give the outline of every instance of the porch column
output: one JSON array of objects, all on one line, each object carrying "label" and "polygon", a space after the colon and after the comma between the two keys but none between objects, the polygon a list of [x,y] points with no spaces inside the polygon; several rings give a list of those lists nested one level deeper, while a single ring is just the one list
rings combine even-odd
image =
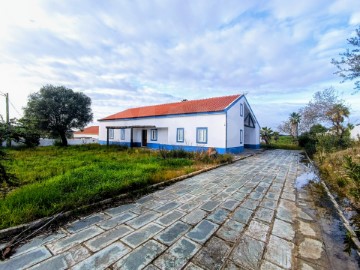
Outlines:
[{"label": "porch column", "polygon": [[133,129],[131,126],[130,131],[131,131],[130,134],[130,148],[134,147],[133,146]]},{"label": "porch column", "polygon": [[109,129],[110,128],[106,127],[107,131],[107,141],[106,145],[109,146]]}]

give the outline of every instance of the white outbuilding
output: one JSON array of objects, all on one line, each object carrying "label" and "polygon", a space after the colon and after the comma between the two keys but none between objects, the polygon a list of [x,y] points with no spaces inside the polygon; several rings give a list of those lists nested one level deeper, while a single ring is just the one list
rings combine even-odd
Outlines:
[{"label": "white outbuilding", "polygon": [[260,147],[260,126],[245,96],[243,95],[234,95],[197,100],[187,100],[180,102],[133,108],[111,115],[99,120],[99,144],[114,144],[125,145],[131,147],[146,147],[154,149],[176,149],[180,148],[189,151],[197,151],[206,150],[209,148],[215,148],[218,153],[240,153],[246,148],[256,149]]}]

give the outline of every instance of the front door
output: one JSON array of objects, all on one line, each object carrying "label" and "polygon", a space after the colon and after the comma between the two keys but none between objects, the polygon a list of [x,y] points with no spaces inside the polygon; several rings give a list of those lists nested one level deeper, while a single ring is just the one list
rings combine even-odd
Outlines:
[{"label": "front door", "polygon": [[147,146],[147,130],[142,130],[142,146]]}]

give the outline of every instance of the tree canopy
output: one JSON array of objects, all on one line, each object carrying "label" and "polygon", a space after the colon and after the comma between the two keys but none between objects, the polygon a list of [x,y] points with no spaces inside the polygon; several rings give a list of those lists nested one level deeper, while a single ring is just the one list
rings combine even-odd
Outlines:
[{"label": "tree canopy", "polygon": [[83,93],[74,91],[63,86],[46,85],[40,89],[40,91],[29,96],[27,105],[24,109],[25,114],[25,118],[34,120],[37,128],[53,136],[60,136],[63,145],[66,146],[67,142],[66,134],[73,128],[82,129],[94,118],[91,109],[91,99]]},{"label": "tree canopy", "polygon": [[351,49],[348,49],[344,52],[340,54],[341,58],[340,60],[332,59],[332,64],[334,64],[339,70],[335,73],[340,75],[343,79],[343,81],[350,80],[355,80],[355,89],[360,92],[360,26],[356,31],[356,36],[351,38],[347,39],[349,45],[351,45]]}]

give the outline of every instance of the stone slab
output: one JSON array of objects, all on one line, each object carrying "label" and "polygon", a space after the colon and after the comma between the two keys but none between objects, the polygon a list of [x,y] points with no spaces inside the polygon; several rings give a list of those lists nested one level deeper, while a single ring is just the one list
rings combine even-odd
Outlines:
[{"label": "stone slab", "polygon": [[118,260],[126,254],[130,252],[131,249],[127,247],[123,244],[119,242],[117,242],[96,253],[91,256],[85,260],[75,265],[72,269],[74,270],[78,270],[83,269],[81,270],[94,269],[104,269],[112,264]]},{"label": "stone slab", "polygon": [[119,225],[136,217],[137,217],[137,215],[133,213],[129,212],[123,212],[122,214],[115,216],[112,218],[99,223],[98,226],[104,229],[110,229],[115,227]]},{"label": "stone slab", "polygon": [[274,215],[274,211],[270,209],[262,207],[259,207],[255,213],[255,218],[263,222],[270,223],[271,223]]},{"label": "stone slab", "polygon": [[108,209],[104,212],[107,214],[112,216],[116,216],[136,207],[136,204],[124,204],[126,205],[121,205],[117,207]]},{"label": "stone slab", "polygon": [[150,240],[141,246],[137,248],[125,256],[116,263],[114,264],[113,269],[133,270],[142,269],[147,266],[150,262],[163,252],[167,247],[153,240]]},{"label": "stone slab", "polygon": [[286,269],[291,269],[293,265],[292,260],[292,251],[294,248],[294,244],[278,237],[271,234],[269,242],[267,246],[267,250],[265,256],[266,260],[267,260]]},{"label": "stone slab", "polygon": [[269,226],[255,220],[252,220],[249,225],[245,233],[246,234],[251,237],[258,240],[265,242],[266,240],[267,235],[270,229],[270,227]]},{"label": "stone slab", "polygon": [[183,217],[181,220],[191,225],[195,225],[200,222],[200,221],[204,219],[204,218],[207,214],[208,213],[203,210],[199,209],[195,209],[195,210]]},{"label": "stone slab", "polygon": [[292,242],[295,236],[295,232],[291,224],[281,220],[277,219],[275,219],[273,227],[272,234],[276,236],[284,239]]},{"label": "stone slab", "polygon": [[135,248],[148,240],[156,234],[163,229],[163,227],[159,225],[153,223],[147,225],[123,238],[122,239],[121,241],[133,248]]},{"label": "stone slab", "polygon": [[153,211],[149,211],[135,218],[129,221],[125,223],[133,228],[137,229],[145,225],[158,218],[161,214],[158,213]]},{"label": "stone slab", "polygon": [[203,220],[195,227],[189,232],[185,235],[192,240],[197,242],[201,244],[205,243],[217,229],[219,225],[213,223],[207,220]]},{"label": "stone slab", "polygon": [[248,236],[243,236],[238,243],[236,247],[235,247],[231,256],[232,261],[236,264],[246,269],[260,269],[261,261],[265,247],[265,243],[254,239]]},{"label": "stone slab", "polygon": [[191,228],[190,225],[180,221],[178,221],[154,237],[156,239],[162,243],[167,245],[171,245],[172,244],[183,235]]},{"label": "stone slab", "polygon": [[232,219],[239,222],[246,224],[247,224],[251,217],[253,213],[251,210],[244,208],[240,207],[236,209],[231,218]]},{"label": "stone slab", "polygon": [[209,220],[213,222],[218,224],[222,224],[227,218],[230,212],[226,210],[221,208],[218,208],[210,214],[207,218]]},{"label": "stone slab", "polygon": [[177,210],[175,210],[173,211],[168,213],[161,217],[156,220],[156,222],[160,224],[160,225],[167,226],[173,223],[185,215],[185,213]]},{"label": "stone slab", "polygon": [[217,236],[229,242],[236,242],[236,241],[239,237],[245,226],[244,224],[233,220],[228,220],[224,225],[220,227],[220,228],[216,233]]},{"label": "stone slab", "polygon": [[76,221],[73,223],[72,223],[66,227],[66,230],[72,233],[82,230],[85,228],[89,227],[94,224],[99,223],[99,222],[109,218],[109,216],[102,213],[97,213],[99,214],[92,215],[83,219]]}]

